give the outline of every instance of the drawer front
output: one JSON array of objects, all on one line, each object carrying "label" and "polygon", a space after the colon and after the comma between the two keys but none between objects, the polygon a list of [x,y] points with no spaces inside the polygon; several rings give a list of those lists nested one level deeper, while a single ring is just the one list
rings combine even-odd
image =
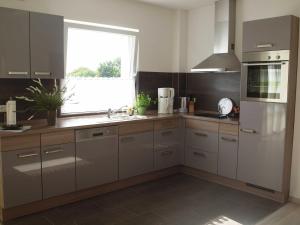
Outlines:
[{"label": "drawer front", "polygon": [[155,121],[154,124],[154,130],[158,130],[169,129],[178,128],[179,126],[179,119],[167,119],[165,120]]},{"label": "drawer front", "polygon": [[153,132],[147,132],[133,135],[121,136],[119,138],[119,179],[123,179],[131,177],[153,171],[154,167],[154,159],[153,136]]},{"label": "drawer front", "polygon": [[6,151],[27,149],[33,148],[40,147],[40,134],[33,134],[31,135],[23,135],[17,136],[5,137],[1,138],[1,151]]},{"label": "drawer front", "polygon": [[2,154],[3,178],[4,207],[4,208],[8,208],[40,200],[42,200],[42,188],[41,173],[40,148],[32,148],[32,149],[4,152]]},{"label": "drawer front", "polygon": [[155,152],[155,169],[158,170],[168,168],[174,166],[178,164],[178,158],[177,149],[175,148],[166,148],[166,149],[158,151]]},{"label": "drawer front", "polygon": [[166,148],[178,145],[179,143],[179,129],[168,129],[164,130],[154,131],[154,146],[155,150],[157,150]]},{"label": "drawer front", "polygon": [[51,197],[73,192],[75,191],[75,143],[70,143],[68,144],[48,146],[42,148],[42,170],[43,192],[43,198],[45,199]]},{"label": "drawer front", "polygon": [[218,151],[218,133],[214,133],[206,131],[200,130],[187,129],[186,134],[186,145],[191,147],[196,148],[202,151],[210,152],[214,152],[217,153]]},{"label": "drawer front", "polygon": [[119,135],[123,135],[136,134],[143,132],[148,132],[153,131],[154,126],[153,121],[149,121],[151,122],[143,122],[130,124],[120,125],[119,128]]},{"label": "drawer front", "polygon": [[217,174],[218,160],[218,154],[216,153],[201,151],[199,149],[191,148],[193,147],[188,147],[186,153],[186,165],[193,168],[198,169],[209,172],[210,173]]},{"label": "drawer front", "polygon": [[84,141],[76,143],[76,173],[77,189],[81,190],[82,189],[98,186],[104,184],[113,182],[118,179],[118,139],[115,135],[111,137],[106,137],[98,138],[92,141]]},{"label": "drawer front", "polygon": [[74,130],[68,130],[66,131],[60,131],[48,133],[41,134],[41,144],[42,146],[55,145],[65,144],[69,143],[73,143],[75,140],[75,134]]},{"label": "drawer front", "polygon": [[223,123],[225,124],[220,124],[219,130],[219,134],[220,133],[228,135],[238,136],[239,130],[239,125],[235,124],[227,124]]},{"label": "drawer front", "polygon": [[217,122],[213,122],[205,121],[197,119],[187,119],[186,122],[186,128],[198,130],[202,130],[210,132],[218,132],[219,128],[219,124]]},{"label": "drawer front", "polygon": [[220,134],[219,143],[219,149],[218,170],[218,175],[233,179],[236,179],[237,171],[237,167],[238,147],[238,136]]}]

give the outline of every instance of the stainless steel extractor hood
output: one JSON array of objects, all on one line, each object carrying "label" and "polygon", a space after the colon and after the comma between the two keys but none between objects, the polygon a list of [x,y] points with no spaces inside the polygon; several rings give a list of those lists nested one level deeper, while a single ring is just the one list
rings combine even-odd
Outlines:
[{"label": "stainless steel extractor hood", "polygon": [[220,72],[218,73],[227,72],[240,72],[241,68],[240,69],[241,64],[234,52],[235,46],[235,29],[236,7],[236,0],[220,0],[215,2],[215,27],[214,50],[214,54],[209,57],[193,68],[190,72]]}]

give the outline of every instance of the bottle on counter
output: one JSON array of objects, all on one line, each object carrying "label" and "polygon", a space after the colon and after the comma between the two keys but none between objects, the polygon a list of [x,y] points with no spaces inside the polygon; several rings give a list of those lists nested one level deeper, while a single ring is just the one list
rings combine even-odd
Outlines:
[{"label": "bottle on counter", "polygon": [[189,102],[189,108],[188,106],[189,110],[188,109],[189,113],[194,113],[195,112],[195,108],[196,98],[191,98]]}]

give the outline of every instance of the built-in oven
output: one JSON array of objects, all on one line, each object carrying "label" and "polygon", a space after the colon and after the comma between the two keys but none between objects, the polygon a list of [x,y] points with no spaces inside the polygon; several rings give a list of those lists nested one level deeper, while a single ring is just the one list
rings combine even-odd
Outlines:
[{"label": "built-in oven", "polygon": [[250,101],[256,101],[287,103],[289,67],[289,62],[290,50],[280,50],[282,51],[254,52],[243,53],[243,59],[241,75],[241,100]]}]

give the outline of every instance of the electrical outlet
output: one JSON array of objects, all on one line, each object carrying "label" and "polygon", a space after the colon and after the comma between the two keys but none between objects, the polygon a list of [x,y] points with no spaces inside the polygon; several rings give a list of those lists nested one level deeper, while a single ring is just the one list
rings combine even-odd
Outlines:
[{"label": "electrical outlet", "polygon": [[6,112],[6,105],[0,105],[0,112]]}]

